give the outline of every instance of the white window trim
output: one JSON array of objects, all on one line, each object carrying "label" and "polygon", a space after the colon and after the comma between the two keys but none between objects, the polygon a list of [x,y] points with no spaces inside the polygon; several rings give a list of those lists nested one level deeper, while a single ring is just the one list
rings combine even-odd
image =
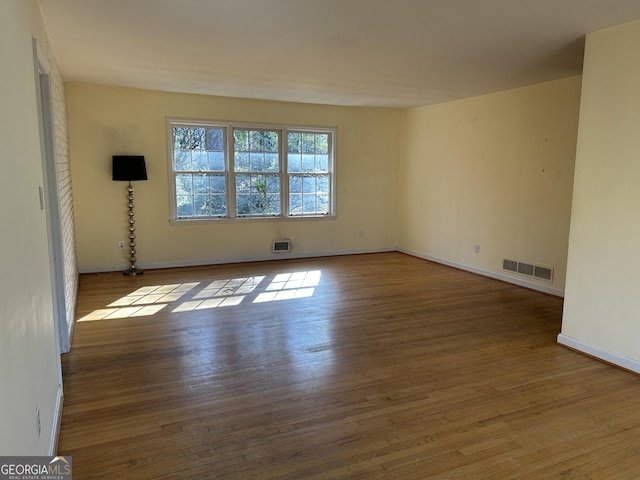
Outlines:
[{"label": "white window trim", "polygon": [[[174,118],[166,118],[167,146],[167,163],[170,200],[170,214],[169,223],[173,225],[186,225],[219,223],[293,221],[308,221],[329,220],[337,218],[336,183],[336,156],[337,128],[329,127],[252,123]],[[227,203],[227,215],[218,217],[186,218],[177,218],[175,172],[173,168],[173,125],[191,127],[220,128],[225,131],[225,149],[224,154]],[[281,215],[252,216],[236,215],[236,197],[235,174],[232,159],[234,139],[233,134],[233,129],[279,130],[280,134],[280,169],[279,173],[281,184]],[[329,193],[330,213],[321,215],[288,215],[289,207],[289,174],[286,169],[286,140],[289,132],[318,133],[329,133],[330,144],[329,149],[330,195]]]},{"label": "white window trim", "polygon": [[232,149],[228,148],[229,163],[226,165],[229,179],[228,182],[228,206],[228,214],[225,218],[233,220],[236,219],[259,219],[280,218],[289,217],[282,212],[288,211],[288,197],[281,192],[288,192],[288,185],[286,172],[284,170],[286,167],[285,154],[283,150],[284,146],[284,137],[287,133],[284,129],[271,126],[257,126],[253,125],[248,127],[237,123],[228,125],[227,141],[229,146],[234,145],[234,130],[248,130],[279,131],[279,137],[278,147],[279,153],[279,167],[278,174],[280,181],[281,201],[280,207],[281,213],[278,215],[236,215],[237,207],[236,202],[237,198],[236,189],[236,176],[251,172],[237,172],[232,168],[231,161]]}]

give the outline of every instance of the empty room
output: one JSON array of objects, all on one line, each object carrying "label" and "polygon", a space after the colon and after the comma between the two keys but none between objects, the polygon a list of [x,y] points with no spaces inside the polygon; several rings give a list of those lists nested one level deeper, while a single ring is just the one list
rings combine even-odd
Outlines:
[{"label": "empty room", "polygon": [[0,347],[0,473],[15,471],[18,457],[64,466],[74,478],[197,479],[627,479],[640,477],[640,308],[638,267],[640,179],[640,2],[629,0],[506,1],[250,0],[5,0],[0,3],[1,106],[3,229]]}]

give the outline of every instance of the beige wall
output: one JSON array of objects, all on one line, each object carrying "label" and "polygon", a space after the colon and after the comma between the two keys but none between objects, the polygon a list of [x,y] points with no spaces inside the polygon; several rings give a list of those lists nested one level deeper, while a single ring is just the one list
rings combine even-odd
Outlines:
[{"label": "beige wall", "polygon": [[640,270],[638,261],[640,244],[640,83],[640,21],[587,35],[571,226],[567,283],[561,342],[640,372]]},{"label": "beige wall", "polygon": [[[43,186],[43,171],[39,139],[39,129],[32,38],[37,37],[42,51],[46,53],[46,39],[37,3],[30,0],[3,0],[0,4],[0,63],[2,67],[0,78],[0,136],[2,173],[0,177],[0,193],[4,205],[0,212],[0,223],[4,226],[1,238],[0,270],[4,273],[0,278],[0,447],[0,455],[45,455],[50,453],[55,439],[55,417],[60,393],[58,368],[59,364],[53,318],[52,291],[45,213],[40,208],[38,188]],[[39,437],[36,433],[35,416],[36,408],[40,410],[42,432]]]},{"label": "beige wall", "polygon": [[[564,285],[581,78],[575,77],[552,82],[444,104],[403,111],[403,151],[399,174],[399,246],[402,250],[489,275],[507,279],[561,295]],[[555,267],[554,283],[551,283],[502,271],[502,258]],[[481,251],[475,253],[476,244]]]},{"label": "beige wall", "polygon": [[[271,258],[271,240],[284,237],[292,239],[293,255],[310,255],[380,250],[396,248],[396,217],[397,171],[400,119],[400,110],[338,107],[226,98],[74,84],[67,84],[67,93],[74,200],[77,225],[78,261],[82,271],[111,270],[124,267],[127,263],[117,245],[118,240],[126,238],[126,189],[124,183],[111,181],[111,156],[115,154],[140,154],[146,157],[149,181],[135,183],[138,260],[141,267],[203,263]],[[170,225],[166,121],[167,117],[330,127],[337,127],[337,219],[331,220],[256,221],[214,222],[198,225]]]}]

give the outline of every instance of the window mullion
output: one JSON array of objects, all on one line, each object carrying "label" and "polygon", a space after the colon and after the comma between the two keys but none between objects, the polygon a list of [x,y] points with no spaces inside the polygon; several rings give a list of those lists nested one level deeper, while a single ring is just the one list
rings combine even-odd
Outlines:
[{"label": "window mullion", "polygon": [[283,129],[281,135],[281,144],[279,148],[279,170],[281,187],[280,185],[281,214],[280,216],[285,218],[289,216],[289,184],[287,164],[288,146],[288,129]]},{"label": "window mullion", "polygon": [[227,172],[226,178],[227,186],[227,203],[228,207],[227,212],[229,218],[235,218],[237,210],[236,205],[236,190],[235,167],[235,146],[233,132],[233,127],[228,127],[226,130],[226,137],[227,147],[225,153],[225,164]]},{"label": "window mullion", "polygon": [[169,176],[171,183],[170,187],[171,197],[170,212],[171,218],[175,219],[178,218],[177,193],[176,185],[177,179],[177,172],[175,168],[175,161],[174,136],[173,123],[167,119],[166,124],[167,140],[167,144],[169,156],[169,170],[170,174]]},{"label": "window mullion", "polygon": [[328,136],[328,149],[329,157],[328,164],[329,186],[329,206],[330,204],[329,213],[332,215],[336,215],[336,187],[335,183],[336,175],[336,170],[335,157],[336,153],[335,148],[335,142],[336,132],[332,133],[334,134]]}]

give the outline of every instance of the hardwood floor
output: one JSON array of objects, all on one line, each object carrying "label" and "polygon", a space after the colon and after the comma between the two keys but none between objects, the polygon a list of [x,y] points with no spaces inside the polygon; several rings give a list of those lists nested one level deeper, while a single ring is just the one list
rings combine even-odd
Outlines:
[{"label": "hardwood floor", "polygon": [[133,278],[115,274],[82,275],[72,351],[63,356],[65,400],[58,454],[73,456],[74,479],[421,479],[631,479],[640,477],[640,378],[558,346],[554,341],[560,327],[563,300],[397,253],[379,254],[150,271]]}]

